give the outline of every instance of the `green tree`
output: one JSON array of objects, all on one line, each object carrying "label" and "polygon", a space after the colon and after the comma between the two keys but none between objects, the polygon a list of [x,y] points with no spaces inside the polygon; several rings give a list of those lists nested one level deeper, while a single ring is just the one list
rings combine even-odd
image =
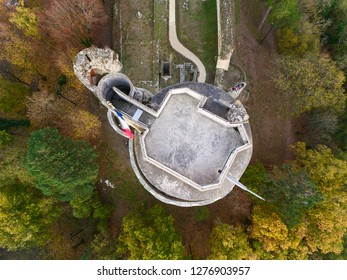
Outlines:
[{"label": "green tree", "polygon": [[13,127],[27,126],[31,125],[30,124],[29,120],[24,119],[20,120],[12,119],[8,119],[0,118],[0,130],[8,130]]},{"label": "green tree", "polygon": [[331,23],[329,25],[325,30],[323,35],[325,40],[324,41],[334,55],[340,52],[346,53],[346,49],[343,49],[345,45],[344,42],[346,42],[346,36],[347,20],[346,16],[347,12],[347,1],[343,0],[332,0],[330,1],[322,1],[321,13],[323,18]]},{"label": "green tree", "polygon": [[268,184],[262,193],[268,202],[271,202],[275,205],[280,216],[288,228],[292,228],[298,224],[299,224],[306,212],[322,200],[322,195],[315,184],[305,170],[298,167],[291,163],[282,164],[281,168],[275,167],[272,172],[272,184]]},{"label": "green tree", "polygon": [[24,117],[26,109],[25,105],[26,97],[30,94],[30,88],[20,83],[10,81],[5,79],[0,75],[0,112],[3,116],[7,117],[12,118]]},{"label": "green tree", "polygon": [[308,116],[308,121],[307,138],[308,138],[306,142],[314,146],[321,144],[328,145],[332,143],[334,133],[336,132],[338,125],[338,117],[330,112],[326,111],[320,112],[322,111],[312,111]]},{"label": "green tree", "polygon": [[5,130],[0,130],[0,147],[10,144],[13,142],[13,136]]},{"label": "green tree", "polygon": [[26,151],[25,146],[15,142],[15,145],[8,145],[0,149],[0,187],[10,184],[14,184],[20,182],[26,185],[32,185],[33,183],[32,178],[25,168],[21,165]]},{"label": "green tree", "polygon": [[56,220],[60,214],[60,210],[51,198],[42,198],[37,190],[29,186],[17,182],[17,183],[0,187],[0,247],[5,248],[10,251],[14,251],[19,249],[37,246],[43,246],[50,239],[50,227]]},{"label": "green tree", "polygon": [[101,231],[101,232],[95,235],[93,240],[90,246],[92,250],[92,254],[91,258],[93,259],[102,260],[114,260],[121,259],[121,255],[117,253],[117,242],[116,235],[104,230]]},{"label": "green tree", "polygon": [[10,22],[12,22],[18,29],[22,30],[25,35],[39,38],[40,36],[39,29],[38,18],[34,11],[31,9],[26,7],[20,6],[16,8],[16,12],[12,12],[10,15]]},{"label": "green tree", "polygon": [[296,156],[296,163],[306,169],[309,174],[313,180],[319,187],[321,192],[327,197],[333,197],[340,194],[345,190],[345,186],[347,183],[347,162],[343,160],[336,158],[331,149],[323,145],[319,145],[316,149],[307,149],[305,143],[299,142],[292,146],[293,151]]},{"label": "green tree", "polygon": [[277,42],[278,48],[281,54],[299,57],[302,57],[309,52],[319,54],[320,48],[320,33],[314,25],[307,21],[304,21],[300,26],[300,28],[296,28],[286,27],[280,29],[276,32]]},{"label": "green tree", "polygon": [[304,143],[298,142],[292,147],[296,156],[296,162],[308,171],[311,177],[318,186],[324,196],[324,200],[308,211],[306,219],[308,230],[306,238],[308,246],[312,252],[320,251],[324,254],[332,252],[338,254],[343,250],[343,238],[347,231],[347,194],[345,186],[347,185],[347,162],[343,160],[336,158],[330,149],[325,146],[319,146],[314,150],[307,149]]},{"label": "green tree", "polygon": [[174,220],[172,216],[165,213],[164,209],[158,205],[146,211],[142,211],[132,212],[126,215],[123,219],[122,226],[122,230],[119,237],[119,245],[117,248],[117,253],[128,255],[129,259],[141,259],[145,260],[154,259],[162,260],[169,259],[169,260],[184,259],[184,248],[180,236],[174,228]]},{"label": "green tree", "polygon": [[99,221],[98,226],[99,230],[103,230],[106,226],[106,224],[110,217],[112,212],[112,205],[108,204],[103,204],[97,191],[98,190],[94,190],[92,197],[83,198],[85,197],[75,199],[70,201],[70,205],[72,206],[73,210],[73,216],[80,219],[84,218],[88,218],[91,216],[95,219]]},{"label": "green tree", "polygon": [[208,257],[208,259],[221,260],[237,260],[258,259],[252,248],[251,244],[249,240],[249,235],[239,226],[234,227],[230,225],[225,224],[221,224],[214,227],[211,234],[211,245],[212,243],[211,253]]},{"label": "green tree", "polygon": [[255,206],[253,210],[252,220],[252,224],[250,227],[250,235],[255,252],[259,257],[261,259],[307,259],[310,251],[305,242],[307,231],[306,225],[302,223],[292,229],[288,229],[279,216],[274,208],[264,203],[264,204]]},{"label": "green tree", "polygon": [[92,195],[98,172],[98,165],[95,160],[97,156],[94,147],[87,143],[82,141],[75,141],[58,133],[57,129],[47,128],[33,132],[28,142],[28,150],[24,161],[24,165],[35,180],[37,186],[45,195],[57,197],[60,201],[68,201],[79,198],[86,198]]},{"label": "green tree", "polygon": [[297,116],[313,109],[324,110],[328,110],[335,114],[341,114],[344,109],[346,97],[344,93],[343,85],[345,81],[344,73],[339,69],[335,62],[331,60],[328,56],[320,55],[322,56],[309,55],[300,59],[289,57],[282,57],[277,61],[278,71],[273,74],[273,80],[276,86],[284,96],[286,101],[287,109],[289,108],[291,114]]},{"label": "green tree", "polygon": [[297,25],[302,17],[302,13],[301,13],[298,0],[266,0],[267,4],[272,7],[272,10],[269,16],[269,20],[275,22],[277,25],[282,26],[293,26]]},{"label": "green tree", "polygon": [[268,184],[271,184],[271,179],[265,167],[259,161],[255,164],[249,165],[242,177],[241,180],[242,183],[249,187],[257,193],[261,193],[262,192],[264,188],[266,188]]}]

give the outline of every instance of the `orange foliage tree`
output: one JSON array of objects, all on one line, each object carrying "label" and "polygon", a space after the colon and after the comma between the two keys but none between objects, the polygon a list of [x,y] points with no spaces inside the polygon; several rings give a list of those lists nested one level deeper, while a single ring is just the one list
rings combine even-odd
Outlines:
[{"label": "orange foliage tree", "polygon": [[103,6],[101,1],[89,0],[52,0],[48,8],[45,12],[47,28],[49,32],[55,41],[61,43],[72,42],[81,43],[88,46],[92,43],[93,36],[98,26],[102,25],[106,20],[106,16],[104,12]]}]

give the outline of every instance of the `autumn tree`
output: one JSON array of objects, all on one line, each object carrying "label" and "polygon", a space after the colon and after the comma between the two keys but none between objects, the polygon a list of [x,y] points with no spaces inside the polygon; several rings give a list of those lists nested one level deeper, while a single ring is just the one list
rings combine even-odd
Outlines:
[{"label": "autumn tree", "polygon": [[347,231],[347,209],[346,205],[347,201],[347,196],[346,192],[342,192],[341,194],[333,199],[328,199],[319,204],[308,212],[307,217],[308,224],[307,226],[308,230],[306,238],[308,245],[313,252],[318,251],[326,254],[331,252],[338,254],[342,252],[343,248],[344,240],[343,238]]},{"label": "autumn tree", "polygon": [[20,6],[16,7],[16,12],[11,12],[9,21],[16,25],[16,27],[22,31],[26,36],[39,38],[40,37],[39,26],[38,18],[36,14],[32,9],[22,6]]},{"label": "autumn tree", "polygon": [[55,87],[54,83],[57,69],[54,65],[54,58],[52,54],[53,46],[51,39],[44,35],[42,29],[44,25],[39,19],[41,10],[38,6],[40,4],[31,2],[27,3],[10,10],[8,9],[5,13],[8,19],[5,24],[1,24],[0,31],[0,46],[2,47],[1,58],[11,64],[11,75],[21,81],[27,84],[31,84],[40,80],[41,84],[48,88]]},{"label": "autumn tree", "polygon": [[335,114],[341,114],[344,109],[346,97],[344,93],[343,85],[345,81],[345,77],[343,73],[329,57],[324,55],[320,56],[309,55],[300,59],[289,57],[282,57],[277,61],[278,71],[273,74],[273,80],[275,85],[284,96],[291,114],[296,116],[313,109],[324,110],[329,110]]},{"label": "autumn tree", "polygon": [[309,254],[311,252],[305,242],[305,240],[307,229],[304,223],[302,223],[291,229],[288,229],[279,216],[274,208],[264,203],[255,206],[253,210],[252,219],[252,224],[250,227],[250,235],[255,252],[260,259],[307,259]]},{"label": "autumn tree", "polygon": [[121,254],[117,253],[117,248],[118,244],[116,234],[105,230],[102,230],[102,231],[95,235],[93,240],[90,246],[92,250],[92,252],[91,259],[104,260],[117,260],[122,258]]},{"label": "autumn tree", "polygon": [[56,58],[55,63],[58,68],[61,72],[61,73],[65,75],[67,79],[67,87],[72,87],[76,91],[78,91],[74,93],[74,95],[84,92],[83,96],[86,97],[85,91],[86,89],[85,87],[80,81],[75,74],[72,66],[73,64],[74,59],[79,50],[78,48],[71,46],[66,46],[66,48],[65,49],[57,50],[56,54],[57,60]]},{"label": "autumn tree", "polygon": [[249,240],[249,236],[241,226],[233,226],[226,224],[221,224],[214,227],[212,231],[210,239],[212,244],[211,253],[208,257],[208,259],[215,260],[241,260],[258,259],[252,248],[252,246]]},{"label": "autumn tree", "polygon": [[28,171],[35,179],[36,187],[40,189],[45,195],[56,197],[62,201],[68,201],[79,198],[86,198],[92,195],[98,172],[98,165],[95,160],[97,156],[94,147],[87,143],[82,141],[75,141],[68,137],[62,135],[58,133],[57,129],[46,128],[35,132],[31,136],[28,142],[28,150],[25,157],[24,165]]},{"label": "autumn tree", "polygon": [[294,26],[299,23],[299,22],[302,17],[302,15],[299,6],[300,8],[299,1],[297,0],[266,0],[267,5],[273,7],[269,16],[269,20],[276,23],[277,25],[284,26]]},{"label": "autumn tree", "polygon": [[80,43],[86,46],[90,46],[98,26],[102,25],[105,22],[106,18],[101,1],[87,0],[52,0],[48,8],[45,12],[46,18],[46,22],[49,32],[56,42],[63,44],[74,42]]},{"label": "autumn tree", "polygon": [[306,212],[318,203],[322,201],[322,196],[317,186],[312,180],[305,170],[291,163],[281,165],[281,167],[274,167],[271,173],[271,183],[266,186],[261,192],[268,202],[273,203],[276,207],[279,215],[288,228],[292,228],[301,222]]},{"label": "autumn tree", "polygon": [[101,130],[101,123],[98,118],[98,117],[87,111],[83,110],[78,110],[69,116],[69,120],[71,120],[71,124],[73,125],[74,131],[74,138],[89,141],[93,143],[95,143],[99,138]]},{"label": "autumn tree", "polygon": [[319,54],[320,48],[320,31],[308,21],[306,21],[301,24],[300,28],[296,29],[287,26],[278,30],[276,33],[277,41],[278,48],[281,54],[293,56],[298,57],[302,57],[308,53],[312,53]]},{"label": "autumn tree", "polygon": [[76,139],[84,140],[95,144],[99,138],[101,130],[101,123],[97,116],[83,109],[75,107],[65,100],[57,98],[55,95],[47,93],[46,91],[41,91],[39,92],[35,92],[32,96],[27,98],[26,107],[27,105],[27,115],[34,127],[43,128],[47,126],[51,126],[60,129],[64,134]]},{"label": "autumn tree", "polygon": [[92,217],[94,221],[98,222],[97,226],[100,232],[107,227],[107,223],[111,215],[112,211],[112,206],[106,203],[102,203],[101,199],[96,189],[94,191],[91,197],[81,197],[70,201],[70,205],[72,206],[72,212],[73,216],[80,219],[84,218],[88,218]]},{"label": "autumn tree", "polygon": [[[344,114],[341,116],[340,117],[338,125],[336,131],[334,135],[334,139],[337,143],[340,148],[344,151],[347,151],[347,110],[345,110]],[[347,99],[346,101],[346,107],[347,105]]]},{"label": "autumn tree", "polygon": [[0,130],[0,147],[7,145],[11,143],[12,143],[13,139],[13,136],[5,130]]},{"label": "autumn tree", "polygon": [[308,211],[307,218],[308,233],[306,239],[311,251],[319,251],[325,254],[330,252],[339,253],[343,250],[343,238],[347,231],[347,194],[345,187],[347,184],[347,162],[343,160],[336,158],[330,149],[325,146],[319,146],[314,150],[307,149],[304,143],[300,142],[293,146],[297,164],[302,166],[306,170],[317,185],[324,196],[324,200]]},{"label": "autumn tree", "polygon": [[3,116],[11,118],[16,118],[25,116],[25,101],[30,92],[29,88],[21,83],[17,83],[9,81],[5,79],[0,75],[0,112]]},{"label": "autumn tree", "polygon": [[52,94],[47,93],[47,91],[41,91],[37,92],[34,92],[31,97],[27,97],[26,102],[27,112],[27,116],[30,120],[31,124],[35,127],[40,128],[47,126],[54,126],[59,120],[61,118],[59,110],[59,105],[56,101],[56,97]]},{"label": "autumn tree", "polygon": [[1,147],[0,152],[0,187],[7,185],[12,185],[20,182],[25,185],[32,185],[33,183],[32,178],[25,168],[21,165],[26,151],[25,145],[21,143],[15,142],[14,144]]},{"label": "autumn tree", "polygon": [[180,235],[177,232],[174,227],[174,220],[172,216],[167,214],[162,207],[156,206],[146,211],[142,211],[132,212],[128,214],[123,218],[121,232],[119,238],[119,245],[117,248],[117,253],[126,255],[129,259],[150,260],[148,259],[163,260],[167,259],[171,260],[184,259],[184,249]]},{"label": "autumn tree", "polygon": [[39,192],[35,189],[27,185],[26,186],[18,182],[17,183],[6,185],[0,187],[0,247],[5,248],[10,251],[13,251],[24,248],[42,246],[50,239],[50,227],[56,220],[60,214],[60,210],[51,198],[42,198]]},{"label": "autumn tree", "polygon": [[314,146],[316,146],[320,144],[329,145],[332,143],[334,134],[337,130],[338,126],[338,117],[330,112],[328,111],[311,111],[307,118],[307,139],[305,142]]},{"label": "autumn tree", "polygon": [[336,158],[331,149],[324,145],[320,145],[315,149],[307,149],[306,145],[302,142],[299,142],[292,146],[292,148],[296,156],[296,163],[306,169],[306,170],[314,181],[319,187],[321,192],[327,197],[338,195],[344,190],[344,187],[347,183],[347,162],[343,160]]}]

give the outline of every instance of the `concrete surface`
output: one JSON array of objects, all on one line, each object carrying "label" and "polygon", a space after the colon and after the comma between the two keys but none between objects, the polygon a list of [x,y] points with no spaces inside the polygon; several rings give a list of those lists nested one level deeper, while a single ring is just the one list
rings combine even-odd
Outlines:
[{"label": "concrete surface", "polygon": [[158,119],[153,123],[144,141],[146,145],[147,155],[162,164],[170,168],[174,171],[201,185],[205,185],[217,183],[221,172],[232,151],[243,144],[241,137],[238,131],[231,127],[223,127],[218,123],[200,114],[197,110],[199,100],[187,94],[180,94],[178,95],[172,95]]}]

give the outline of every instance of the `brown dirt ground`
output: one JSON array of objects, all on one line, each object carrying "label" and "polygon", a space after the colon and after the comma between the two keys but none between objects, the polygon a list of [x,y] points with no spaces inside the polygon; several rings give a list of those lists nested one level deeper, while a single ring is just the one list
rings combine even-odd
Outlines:
[{"label": "brown dirt ground", "polygon": [[[252,162],[259,161],[266,165],[270,165],[279,164],[287,160],[291,160],[293,156],[288,146],[296,141],[295,132],[298,129],[294,121],[287,117],[280,111],[282,98],[278,91],[273,87],[270,80],[272,71],[275,71],[273,63],[278,54],[275,44],[274,32],[271,32],[267,38],[260,46],[259,43],[269,29],[269,25],[265,24],[261,31],[256,30],[265,11],[264,6],[259,4],[260,1],[250,0],[248,1],[243,1],[240,10],[240,19],[235,32],[235,51],[232,57],[231,63],[239,67],[245,71],[248,85],[245,95],[250,96],[244,104],[250,116],[253,137],[254,147]],[[228,82],[228,74],[226,74],[225,81]]]},{"label": "brown dirt ground", "polygon": [[[104,201],[112,203],[115,207],[110,228],[117,230],[120,228],[122,218],[130,210],[137,206],[151,205],[159,203],[175,218],[175,225],[181,234],[187,251],[193,259],[204,259],[210,254],[210,234],[213,226],[220,222],[231,224],[248,223],[251,211],[251,203],[247,193],[237,188],[224,198],[206,207],[211,216],[204,221],[197,221],[198,208],[182,208],[164,204],[156,200],[141,187],[132,171],[129,160],[127,141],[116,134],[108,124],[105,110],[98,107],[97,102],[92,100],[91,105],[93,112],[99,115],[102,122],[102,138],[104,142],[98,148],[104,153],[108,153],[108,157],[100,162],[100,176],[103,180],[107,178],[117,185],[114,190],[100,183],[98,187]],[[253,162],[259,161],[267,165],[279,164],[286,160],[290,160],[292,156],[288,148],[288,144],[294,143],[296,127],[292,120],[281,116],[279,109],[281,102],[281,97],[271,85],[269,74],[274,69],[272,61],[277,55],[273,34],[268,35],[268,39],[260,46],[258,42],[262,39],[269,27],[265,25],[260,33],[257,28],[265,9],[255,0],[243,1],[240,10],[240,20],[235,29],[236,49],[232,58],[232,64],[245,72],[248,86],[242,99],[249,113],[252,127],[254,146]],[[130,188],[128,195],[123,192],[118,188],[119,178],[116,173],[127,174],[128,182],[122,182]],[[238,77],[232,69],[224,75],[224,83],[226,88],[233,83],[237,82]],[[130,0],[119,0],[125,3]],[[109,157],[115,159],[109,161]]]}]

